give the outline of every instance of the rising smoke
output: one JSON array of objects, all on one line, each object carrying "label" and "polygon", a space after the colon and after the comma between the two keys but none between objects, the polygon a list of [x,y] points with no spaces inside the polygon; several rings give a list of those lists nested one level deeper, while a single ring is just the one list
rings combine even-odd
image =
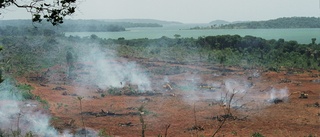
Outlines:
[{"label": "rising smoke", "polygon": [[267,93],[269,97],[268,101],[272,101],[271,102],[276,100],[280,100],[284,102],[287,102],[288,100],[289,95],[288,88],[286,87],[282,89],[277,90],[279,89],[272,88],[268,93]]},{"label": "rising smoke", "polygon": [[6,80],[0,84],[0,92],[1,90],[0,99],[0,129],[4,131],[19,131],[21,135],[25,135],[26,133],[30,132],[34,135],[41,136],[60,136],[71,137],[71,134],[67,133],[61,134],[55,129],[50,125],[50,116],[43,112],[37,109],[37,104],[38,103],[24,100],[22,96],[20,91],[14,86],[13,87],[14,83],[9,81],[10,80]]},{"label": "rising smoke", "polygon": [[121,88],[129,84],[137,86],[139,91],[144,91],[151,90],[151,84],[149,79],[145,72],[141,69],[139,65],[134,62],[127,61],[126,59],[120,58],[116,56],[114,51],[107,49],[101,50],[98,45],[90,45],[90,49],[86,49],[85,51],[77,49],[77,53],[79,57],[79,62],[84,62],[90,65],[90,67],[80,69],[80,71],[84,71],[89,72],[89,75],[81,78],[87,80],[85,81],[93,85],[97,85],[99,88],[104,89],[111,87]]},{"label": "rising smoke", "polygon": [[279,89],[273,88],[263,93],[254,89],[254,84],[250,82],[243,80],[229,79],[225,79],[219,86],[219,83],[212,84],[210,85],[214,85],[211,87],[217,87],[217,88],[213,93],[205,95],[212,98],[217,102],[221,103],[222,105],[226,105],[230,102],[230,107],[235,108],[251,108],[255,107],[262,108],[268,106],[272,104],[274,100],[277,100],[283,102],[287,102],[288,100],[288,89],[286,88]]}]

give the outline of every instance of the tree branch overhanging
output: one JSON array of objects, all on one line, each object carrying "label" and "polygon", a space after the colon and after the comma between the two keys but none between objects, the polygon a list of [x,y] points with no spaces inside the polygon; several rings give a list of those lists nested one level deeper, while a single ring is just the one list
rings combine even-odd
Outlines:
[{"label": "tree branch overhanging", "polygon": [[[63,19],[65,16],[73,14],[75,12],[76,6],[75,7],[76,0],[54,0],[52,3],[48,3],[43,0],[33,0],[28,4],[22,4],[20,3],[15,0],[0,0],[0,8],[5,8],[10,6],[13,5],[19,8],[24,8],[29,12],[31,13],[33,22],[39,22],[39,23],[44,19],[49,22],[53,25],[57,25],[63,23]],[[1,12],[0,10],[0,14],[1,16]]]}]

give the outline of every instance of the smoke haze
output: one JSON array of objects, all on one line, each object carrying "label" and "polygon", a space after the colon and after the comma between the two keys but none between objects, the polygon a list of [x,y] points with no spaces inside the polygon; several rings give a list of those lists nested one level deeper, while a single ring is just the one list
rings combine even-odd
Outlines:
[{"label": "smoke haze", "polygon": [[93,85],[97,85],[99,88],[104,89],[111,87],[121,88],[128,84],[134,85],[138,86],[138,91],[144,91],[151,90],[151,84],[149,78],[145,73],[140,67],[139,65],[134,62],[127,61],[126,59],[120,58],[115,55],[115,51],[109,50],[101,50],[98,45],[91,45],[88,51],[82,51],[76,50],[79,57],[79,62],[84,62],[90,65],[90,67],[82,68],[81,67],[80,71],[90,72],[88,76],[82,77],[82,79],[86,79],[86,81]]},{"label": "smoke haze", "polygon": [[6,131],[16,131],[20,130],[22,136],[26,134],[26,133],[30,132],[39,136],[71,136],[70,134],[66,133],[62,135],[55,129],[50,125],[50,116],[39,110],[37,110],[37,102],[26,101],[22,98],[21,93],[14,85],[13,87],[13,83],[8,80],[6,80],[0,84],[0,88],[1,92],[0,97],[0,129],[4,129]]}]

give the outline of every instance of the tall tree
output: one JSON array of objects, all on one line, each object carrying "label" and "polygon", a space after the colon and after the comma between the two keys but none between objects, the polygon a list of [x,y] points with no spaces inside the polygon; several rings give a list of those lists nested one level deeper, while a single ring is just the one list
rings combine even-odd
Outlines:
[{"label": "tall tree", "polygon": [[[4,9],[11,6],[14,6],[18,8],[25,8],[28,13],[29,11],[32,16],[32,21],[35,22],[40,22],[44,19],[49,22],[53,25],[57,25],[63,23],[63,19],[65,16],[73,14],[75,12],[76,4],[75,6],[76,0],[28,0],[24,1],[18,0],[0,0],[0,9]],[[2,14],[0,10],[0,15]]]}]

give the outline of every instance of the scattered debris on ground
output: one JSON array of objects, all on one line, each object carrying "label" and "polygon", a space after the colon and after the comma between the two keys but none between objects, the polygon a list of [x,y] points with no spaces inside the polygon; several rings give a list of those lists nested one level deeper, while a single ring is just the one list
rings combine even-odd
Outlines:
[{"label": "scattered debris on ground", "polygon": [[216,90],[216,88],[211,86],[200,86],[200,88],[211,90]]},{"label": "scattered debris on ground", "polygon": [[308,94],[307,94],[304,92],[302,92],[299,97],[301,99],[307,99],[308,98]]},{"label": "scattered debris on ground", "polygon": [[311,77],[314,78],[320,77],[320,74],[312,74]]},{"label": "scattered debris on ground", "polygon": [[67,91],[65,91],[61,94],[65,96],[68,95]]},{"label": "scattered debris on ground", "polygon": [[311,82],[316,83],[320,83],[320,79],[314,79],[316,80],[311,80]]},{"label": "scattered debris on ground", "polygon": [[291,83],[291,80],[287,78],[283,78],[285,79],[280,79],[280,82],[278,83]]},{"label": "scattered debris on ground", "polygon": [[269,102],[274,104],[283,103],[284,102],[283,99],[275,98],[268,101]]},{"label": "scattered debris on ground", "polygon": [[220,122],[221,122],[225,120],[242,120],[240,121],[246,120],[248,116],[242,117],[244,118],[239,118],[235,116],[234,116],[231,114],[223,114],[225,115],[221,115],[215,116],[210,119],[215,120],[216,120]]},{"label": "scattered debris on ground", "polygon": [[66,126],[70,126],[70,127],[74,126],[75,119],[74,121],[74,119],[70,119],[67,123],[65,123]]},{"label": "scattered debris on ground", "polygon": [[129,110],[138,110],[138,108],[134,107],[129,107],[125,109]]},{"label": "scattered debris on ground", "polygon": [[[142,91],[138,90],[138,86],[130,85],[129,86],[125,86],[121,88],[116,88],[114,87],[110,88],[107,90],[106,91],[109,95],[115,95],[119,96],[123,95],[130,96],[152,96],[161,95],[163,94],[155,91]],[[103,92],[104,92],[104,91],[100,91]]]},{"label": "scattered debris on ground", "polygon": [[173,90],[172,86],[168,83],[164,85],[163,84],[163,88],[169,90]]},{"label": "scattered debris on ground", "polygon": [[66,88],[60,87],[59,86],[52,89],[53,90],[66,90]]},{"label": "scattered debris on ground", "polygon": [[193,127],[186,129],[189,131],[204,131],[204,128],[203,127],[198,125],[196,125],[192,126]]},{"label": "scattered debris on ground", "polygon": [[281,99],[275,98],[273,101],[274,104],[283,103],[283,100]]},{"label": "scattered debris on ground", "polygon": [[45,77],[36,75],[32,75],[34,76],[30,76],[26,77],[28,81],[39,81],[40,82],[47,81]]},{"label": "scattered debris on ground", "polygon": [[133,122],[128,122],[124,123],[120,123],[117,125],[124,127],[130,127],[135,126],[131,123]]},{"label": "scattered debris on ground", "polygon": [[43,87],[48,87],[48,85],[42,83],[38,84]]},{"label": "scattered debris on ground", "polygon": [[145,98],[143,99],[139,99],[138,101],[143,103],[147,103],[151,101],[151,99],[149,98]]},{"label": "scattered debris on ground", "polygon": [[308,104],[305,106],[309,107],[313,107],[320,108],[320,104],[317,102],[316,102],[312,104]]},{"label": "scattered debris on ground", "polygon": [[99,88],[97,89],[97,93],[104,93],[105,91],[103,89]]},{"label": "scattered debris on ground", "polygon": [[82,128],[80,129],[79,129],[75,132],[75,136],[83,136],[92,137],[97,136],[96,130],[95,132],[94,130],[87,128]]},{"label": "scattered debris on ground", "polygon": [[140,114],[139,112],[135,112],[121,113],[117,113],[109,111],[105,111],[101,109],[101,111],[99,112],[82,112],[81,114],[85,115],[89,115],[97,117],[110,116],[129,116],[140,115]]}]

